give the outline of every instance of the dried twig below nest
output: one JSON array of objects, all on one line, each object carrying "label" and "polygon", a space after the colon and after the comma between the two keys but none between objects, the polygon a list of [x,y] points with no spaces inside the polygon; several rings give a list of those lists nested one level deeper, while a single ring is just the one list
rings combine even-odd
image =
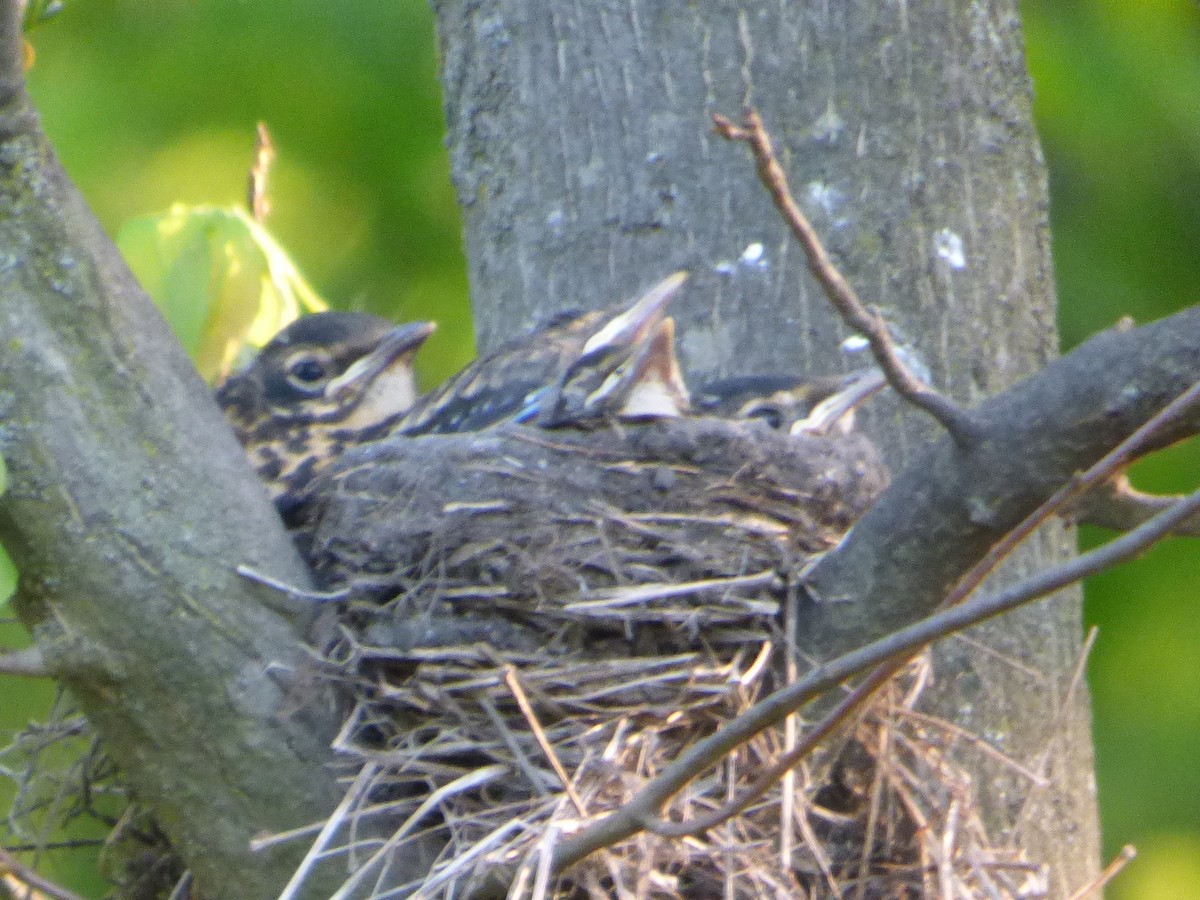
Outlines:
[{"label": "dried twig below nest", "polygon": [[[346,895],[378,878],[390,852],[419,837],[438,833],[446,843],[417,896],[468,895],[497,872],[552,871],[554,844],[622,803],[702,726],[736,714],[753,703],[773,667],[758,667],[757,681],[746,678],[754,662],[745,656],[738,665],[721,668],[711,658],[678,662],[673,670],[682,686],[673,705],[611,703],[591,717],[536,723],[502,687],[508,666],[460,671],[456,689],[443,694],[440,718],[423,711],[424,743],[398,732],[384,752],[361,744],[344,749],[365,768],[355,793],[358,815],[370,816],[378,806],[402,823],[387,841],[370,846],[344,891]],[[944,730],[929,728],[927,718],[907,715],[919,691],[899,688],[846,733],[837,747],[811,758],[792,805],[794,822],[807,839],[779,858],[780,794],[776,790],[721,830],[681,842],[647,835],[617,845],[579,865],[554,884],[553,896],[720,896],[730,884],[734,897],[824,895],[832,883],[847,894],[861,884],[864,897],[889,897],[921,893],[931,878],[948,873],[978,895],[1037,896],[1045,875],[1014,852],[992,848],[968,803],[968,780],[948,761]],[[782,752],[782,733],[771,731],[750,742],[672,807],[672,816],[687,818],[714,808]],[[584,707],[564,666],[558,682],[541,686],[558,704]],[[483,681],[495,686],[487,703],[468,684]],[[613,672],[613,698],[629,687],[626,679]],[[389,694],[385,719],[396,720],[395,694]],[[407,800],[393,798],[401,783],[413,784]],[[319,842],[326,852],[336,847],[327,828]],[[501,710],[504,736],[496,735],[495,707]],[[518,896],[535,896],[530,875]],[[920,673],[915,668],[904,684],[911,686]]]}]

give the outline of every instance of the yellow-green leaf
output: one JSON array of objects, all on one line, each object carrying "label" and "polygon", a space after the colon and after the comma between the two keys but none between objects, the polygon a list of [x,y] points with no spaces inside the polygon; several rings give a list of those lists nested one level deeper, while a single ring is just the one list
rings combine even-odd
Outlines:
[{"label": "yellow-green leaf", "polygon": [[326,308],[273,237],[240,208],[176,205],[164,214],[132,220],[122,228],[116,240],[132,270],[157,303],[206,379],[214,381],[228,373],[243,356],[266,343],[275,333],[299,316],[302,307],[315,312]]},{"label": "yellow-green leaf", "polygon": [[0,545],[0,605],[4,604],[14,595],[17,585],[17,571],[4,549]]}]

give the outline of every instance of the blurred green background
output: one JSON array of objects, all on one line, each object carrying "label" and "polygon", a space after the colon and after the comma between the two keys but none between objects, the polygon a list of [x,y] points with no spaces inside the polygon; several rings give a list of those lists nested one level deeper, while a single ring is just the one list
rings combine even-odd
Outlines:
[{"label": "blurred green background", "polygon": [[[432,16],[423,0],[245,2],[241,0],[68,0],[64,13],[31,34],[37,55],[30,87],[62,160],[110,234],[132,217],[163,211],[174,202],[231,204],[243,201],[256,119],[267,120],[279,152],[271,183],[272,229],[322,296],[336,305],[379,312],[398,319],[433,318],[442,325],[421,357],[423,383],[430,386],[473,356],[457,215],[444,156]],[[1200,9],[1194,0],[1027,0],[1023,5],[1039,122],[1052,177],[1054,240],[1064,342],[1068,347],[1127,313],[1144,322],[1200,300]],[[1133,565],[1089,582],[1087,615],[1101,629],[1090,669],[1095,707],[1099,782],[1108,856],[1130,841],[1141,853],[1110,892],[1121,899],[1200,897],[1200,552],[1195,542],[1171,541]],[[1200,451],[1186,446],[1140,466],[1134,478],[1143,489],[1180,490],[1195,487]],[[46,707],[49,688],[1,681],[0,728],[17,727]],[[64,852],[55,872],[88,894],[85,854]],[[10,646],[20,640],[17,626],[0,623],[0,641]],[[1085,543],[1105,536],[1085,530]]]}]

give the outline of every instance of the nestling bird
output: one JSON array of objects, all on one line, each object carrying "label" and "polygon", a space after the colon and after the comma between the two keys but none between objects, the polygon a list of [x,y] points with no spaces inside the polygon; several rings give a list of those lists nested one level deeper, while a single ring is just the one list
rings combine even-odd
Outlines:
[{"label": "nestling bird", "polygon": [[846,434],[853,430],[855,411],[860,404],[887,385],[881,370],[871,368],[844,375],[810,377],[790,375],[760,375],[738,376],[706,382],[694,395],[694,412],[722,418],[761,420],[774,430],[793,434]]},{"label": "nestling bird", "polygon": [[217,400],[284,517],[313,476],[348,446],[375,437],[411,408],[417,397],[413,365],[414,355],[437,326],[425,321],[398,326],[373,315],[347,312],[325,312],[302,317],[275,336],[246,369],[226,380],[216,392]]},{"label": "nestling bird", "polygon": [[626,415],[625,407],[632,403],[639,409],[632,414],[642,416],[655,414],[646,404],[643,376],[672,382],[668,390],[681,393],[682,403],[686,406],[686,392],[673,359],[673,323],[663,315],[667,304],[688,277],[682,272],[669,276],[618,313],[610,309],[560,315],[527,336],[511,342],[471,364],[419,401],[393,430],[409,436],[475,431],[506,421],[555,427]]},{"label": "nestling bird", "polygon": [[627,363],[614,370],[597,389],[585,399],[584,409],[597,410],[614,409],[620,419],[673,418],[683,416],[691,410],[691,397],[684,381],[674,346],[675,329],[673,318],[667,317],[658,326],[649,339],[641,345]]}]

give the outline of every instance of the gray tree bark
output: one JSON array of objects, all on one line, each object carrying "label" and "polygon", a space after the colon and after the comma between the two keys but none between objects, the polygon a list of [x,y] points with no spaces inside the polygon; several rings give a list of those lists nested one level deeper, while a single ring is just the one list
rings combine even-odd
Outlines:
[{"label": "gray tree bark", "polygon": [[194,368],[55,160],[21,84],[22,52],[17,1],[0,3],[0,452],[9,468],[9,489],[0,502],[0,539],[21,572],[15,606],[52,673],[69,688],[100,735],[138,803],[149,808],[193,871],[205,897],[234,899],[274,897],[299,860],[295,846],[252,855],[251,838],[321,820],[338,796],[329,767],[329,739],[338,725],[332,710],[304,678],[305,662],[295,622],[264,606],[264,592],[234,574],[241,562],[302,587],[309,578],[265,493]]},{"label": "gray tree bark", "polygon": [[[930,364],[935,383],[963,402],[975,402],[1043,366],[1056,352],[1045,172],[1031,118],[1030,89],[1015,2],[880,4],[871,0],[741,5],[727,2],[436,3],[454,175],[464,213],[472,291],[481,348],[489,348],[556,310],[618,303],[677,268],[690,269],[694,280],[672,311],[681,325],[680,354],[689,374],[840,370],[850,365],[836,351],[845,334],[755,178],[746,150],[713,136],[709,116],[715,112],[736,118],[747,104],[761,111],[799,200],[859,295],[878,305]],[[1052,868],[1052,895],[1066,895],[1097,871],[1098,843],[1087,691],[1075,678],[1081,646],[1079,592],[1073,591],[937,648],[930,708],[990,740],[1011,757],[1048,775],[1051,787],[1037,790],[992,761],[970,755],[993,838],[1016,844]],[[927,419],[892,402],[878,404],[866,423],[896,468],[919,459],[934,430]],[[1044,567],[1074,551],[1070,531],[1048,526],[996,577],[996,584]],[[822,655],[833,656],[855,637],[835,607],[810,639]],[[850,620],[886,602],[881,592],[855,598]],[[744,251],[761,243],[761,260]]]}]

